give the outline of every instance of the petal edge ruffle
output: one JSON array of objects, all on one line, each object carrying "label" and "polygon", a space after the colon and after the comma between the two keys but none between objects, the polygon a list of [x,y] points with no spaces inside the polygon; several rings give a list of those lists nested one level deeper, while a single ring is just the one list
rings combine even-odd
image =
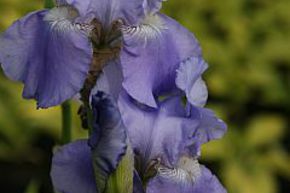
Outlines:
[{"label": "petal edge ruffle", "polygon": [[123,86],[129,95],[141,103],[156,108],[157,106],[156,98],[161,95],[170,93],[177,90],[175,83],[176,71],[179,67],[179,64],[186,59],[195,56],[201,56],[201,50],[195,36],[171,18],[161,14],[157,14],[155,15],[148,15],[149,19],[145,19],[146,23],[142,26],[132,29],[127,29],[124,35],[124,47],[121,53],[121,64],[122,66],[124,79]]},{"label": "petal edge ruffle", "polygon": [[57,105],[74,96],[82,87],[88,71],[92,58],[92,50],[91,45],[86,35],[76,28],[68,23],[62,26],[53,25],[43,19],[49,12],[47,9],[42,11],[34,12],[17,21],[5,32],[0,36],[0,61],[5,74],[12,79],[18,81],[22,81],[24,84],[23,97],[29,99],[33,98],[37,100],[38,107],[45,108]]}]

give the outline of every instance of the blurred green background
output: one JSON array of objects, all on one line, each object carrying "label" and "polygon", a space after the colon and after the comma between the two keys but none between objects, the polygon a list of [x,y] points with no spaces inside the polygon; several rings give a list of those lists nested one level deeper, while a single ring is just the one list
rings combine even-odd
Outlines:
[{"label": "blurred green background", "polygon": [[[204,57],[211,66],[205,76],[208,85],[210,94],[208,107],[212,108],[228,123],[229,131],[223,139],[209,143],[203,147],[202,162],[208,165],[220,178],[230,193],[290,193],[290,140],[289,136],[290,106],[290,0],[226,0],[222,1],[214,0],[170,0],[164,4],[163,11],[177,20],[192,31],[199,40],[203,49]],[[61,123],[61,114],[59,106],[46,110],[36,110],[35,102],[21,99],[22,85],[6,79],[1,71],[0,76],[0,192],[7,193],[52,193],[49,175],[50,160],[52,153],[52,147],[59,142]],[[29,12],[43,7],[43,0],[0,0],[0,31],[6,29],[13,21]],[[87,134],[81,130],[81,126],[76,114],[78,104],[74,104],[74,139],[83,137]]]}]

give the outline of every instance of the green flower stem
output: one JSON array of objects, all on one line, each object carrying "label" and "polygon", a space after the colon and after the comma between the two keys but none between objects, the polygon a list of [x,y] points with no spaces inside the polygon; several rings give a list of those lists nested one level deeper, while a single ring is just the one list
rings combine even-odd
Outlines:
[{"label": "green flower stem", "polygon": [[72,125],[71,123],[72,121],[71,104],[68,100],[61,105],[62,111],[62,131],[61,142],[62,144],[66,144],[70,142],[71,140],[71,135]]}]

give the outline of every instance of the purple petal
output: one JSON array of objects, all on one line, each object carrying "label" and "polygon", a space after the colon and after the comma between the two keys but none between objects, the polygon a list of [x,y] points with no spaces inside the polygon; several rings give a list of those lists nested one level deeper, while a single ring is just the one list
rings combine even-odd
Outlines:
[{"label": "purple petal", "polygon": [[227,127],[226,125],[221,119],[217,118],[213,111],[209,109],[203,108],[192,107],[191,112],[191,118],[196,119],[198,119],[200,123],[197,129],[194,134],[194,136],[196,140],[200,145],[208,142],[212,140],[221,138],[225,133],[227,131]]},{"label": "purple petal", "polygon": [[191,104],[195,106],[202,107],[205,105],[207,100],[208,94],[207,88],[204,82],[201,78],[202,74],[206,70],[208,66],[205,62],[201,57],[193,57],[181,63],[179,68],[177,71],[176,84],[179,88],[185,92],[187,99]]},{"label": "purple petal", "polygon": [[111,62],[105,66],[102,73],[98,79],[96,85],[93,90],[92,93],[95,94],[99,91],[105,92],[106,93],[114,97],[115,100],[117,101],[119,94],[121,91],[122,87],[122,83],[123,79],[121,67],[119,62],[115,61],[113,61]]},{"label": "purple petal", "polygon": [[204,166],[201,166],[201,177],[199,178],[194,186],[192,193],[225,193],[227,192],[220,182],[219,181],[217,177],[211,173],[211,171]]},{"label": "purple petal", "polygon": [[[61,23],[44,21],[45,16],[52,12],[45,10],[37,12],[34,12],[15,22],[0,38],[0,61],[5,74],[13,80],[20,81],[24,83],[23,97],[28,99],[32,98],[36,99],[38,103],[38,107],[44,108],[57,105],[72,97],[81,89],[87,74],[92,58],[92,50],[91,45],[86,35],[72,25],[68,20]],[[59,8],[55,8],[54,11]]]},{"label": "purple petal", "polygon": [[96,185],[93,170],[92,159],[91,154],[91,150],[87,143],[87,140],[80,140],[75,142],[71,143],[60,148],[54,155],[52,161],[51,176],[54,187],[58,192],[63,193],[83,193],[81,192],[90,193],[97,193],[96,189]]},{"label": "purple petal", "polygon": [[140,156],[142,161],[141,165],[143,172],[147,164],[154,159],[160,158],[162,163],[167,166],[173,166],[178,160],[182,154],[198,156],[199,154],[200,145],[214,139],[222,137],[226,131],[226,125],[220,119],[216,118],[213,112],[207,109],[202,108],[192,107],[189,115],[185,112],[185,108],[181,103],[180,97],[172,97],[163,101],[158,109],[151,108],[139,104],[127,95],[123,93],[119,99],[119,106],[123,119],[124,123],[127,128],[129,137],[136,154]]},{"label": "purple petal", "polygon": [[167,192],[174,193],[226,193],[226,191],[219,181],[206,167],[202,166],[201,167],[201,174],[197,179],[195,182],[184,182],[178,181],[178,182],[173,179],[171,181],[170,179],[159,176],[156,177],[151,180],[148,185],[146,193],[169,193]]},{"label": "purple petal", "polygon": [[134,182],[133,187],[133,193],[145,193],[145,192],[143,188],[142,182],[137,172],[138,171],[134,171],[134,175],[133,184]]},{"label": "purple petal", "polygon": [[124,29],[124,48],[121,54],[121,63],[123,70],[124,81],[123,85],[125,89],[133,98],[142,103],[156,108],[157,104],[154,97],[171,92],[177,89],[175,84],[176,70],[179,68],[179,64],[186,59],[195,56],[201,56],[201,51],[199,45],[193,34],[188,31],[174,20],[162,14],[158,14],[154,15],[148,15],[143,22],[143,25],[133,28]]},{"label": "purple petal", "polygon": [[114,101],[115,100],[104,93],[100,92],[93,96],[92,102],[94,122],[94,130],[92,135],[90,138],[89,143],[92,148],[93,158],[93,162],[95,169],[95,173],[99,192],[103,192],[108,178],[111,173],[116,169],[121,159],[126,152],[127,147],[126,140],[126,131],[122,121],[120,113]]},{"label": "purple petal", "polygon": [[161,9],[162,6],[162,2],[167,0],[145,0],[145,6],[147,13],[149,13],[153,14],[157,12]]},{"label": "purple petal", "polygon": [[93,15],[105,25],[109,25],[111,22],[121,18],[123,20],[127,23],[130,24],[135,24],[144,16],[143,0],[62,0],[62,3],[65,2],[70,5],[74,7],[80,12],[81,16],[85,17],[83,16]]},{"label": "purple petal", "polygon": [[[123,119],[125,125],[128,131],[128,135],[136,154],[140,156],[142,161],[142,170],[144,170],[147,164],[153,159],[160,158],[165,165],[174,165],[176,161],[178,161],[180,155],[185,149],[187,145],[192,143],[191,137],[197,126],[198,122],[192,119],[186,119],[182,117],[185,113],[180,101],[178,98],[173,98],[165,101],[160,105],[160,109],[154,109],[143,107],[137,104],[125,94],[122,94],[119,100],[119,106]],[[172,108],[176,111],[171,112]]]}]

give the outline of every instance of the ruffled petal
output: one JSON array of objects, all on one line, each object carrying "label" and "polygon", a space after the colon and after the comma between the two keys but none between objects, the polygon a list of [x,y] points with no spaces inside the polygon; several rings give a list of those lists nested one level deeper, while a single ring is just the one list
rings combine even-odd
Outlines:
[{"label": "ruffled petal", "polygon": [[[160,109],[152,109],[135,103],[129,96],[122,93],[122,94],[119,100],[119,106],[123,119],[125,125],[128,131],[128,135],[137,156],[140,156],[142,162],[141,165],[143,172],[151,160],[156,159],[160,159],[166,165],[174,165],[176,161],[178,161],[180,154],[184,151],[186,146],[192,143],[192,134],[195,130],[198,124],[197,120],[182,118],[185,112],[178,98],[173,98],[166,100],[160,105]],[[172,108],[175,111],[171,112]]]},{"label": "ruffled petal", "polygon": [[114,101],[115,100],[104,93],[100,92],[93,96],[92,103],[94,121],[93,132],[92,136],[90,138],[89,143],[92,149],[93,157],[93,161],[97,183],[97,185],[99,192],[103,192],[108,178],[111,173],[116,169],[121,159],[126,152],[127,147],[126,140],[126,131],[124,126],[122,120],[119,110]]},{"label": "ruffled petal", "polygon": [[194,137],[196,142],[200,145],[209,142],[209,141],[221,138],[225,133],[227,130],[227,126],[221,119],[217,118],[215,114],[212,110],[204,108],[191,107],[191,111],[190,116],[193,119],[198,119],[199,121],[199,125],[197,129],[194,133]]},{"label": "ruffled petal", "polygon": [[185,92],[187,99],[192,105],[200,107],[203,107],[206,103],[208,95],[207,87],[201,77],[204,72],[207,68],[208,66],[205,62],[201,57],[193,57],[181,63],[179,68],[177,71],[176,83],[177,87]]},{"label": "ruffled petal", "polygon": [[124,36],[124,47],[121,53],[121,63],[123,71],[124,79],[123,85],[125,89],[133,98],[142,103],[152,107],[158,107],[155,98],[160,95],[169,93],[177,89],[175,84],[176,70],[178,69],[181,62],[188,58],[201,55],[201,50],[198,43],[193,34],[188,31],[174,20],[162,14],[157,14],[153,15],[148,15],[140,26],[127,28],[123,30]]},{"label": "ruffled petal", "polygon": [[87,140],[81,140],[71,143],[60,148],[54,155],[52,160],[51,175],[52,181],[55,188],[57,192],[62,193],[97,193],[96,185],[93,170],[92,159],[91,154],[91,150],[87,143]]},{"label": "ruffled petal", "polygon": [[65,3],[70,5],[76,8],[80,13],[83,17],[90,16],[88,15],[93,15],[105,25],[110,25],[112,21],[114,21],[118,19],[122,19],[123,20],[128,24],[136,24],[144,15],[143,0],[80,0],[61,0],[60,4],[61,3]]},{"label": "ruffled petal", "polygon": [[38,103],[38,107],[44,108],[57,105],[72,97],[81,89],[87,74],[92,58],[92,48],[87,36],[70,22],[70,18],[64,18],[66,14],[71,13],[71,8],[63,8],[55,8],[50,11],[46,10],[34,12],[15,22],[0,38],[0,61],[5,74],[13,80],[20,81],[24,83],[23,97],[28,99],[32,98],[36,99]]},{"label": "ruffled petal", "polygon": [[[187,180],[181,181],[177,180],[173,177],[171,178],[167,176],[167,177],[158,176],[152,179],[148,184],[146,193],[169,193],[167,192],[174,193],[225,193],[227,192],[216,177],[205,167],[204,166],[200,166],[201,168],[201,172],[200,176],[195,180],[197,181],[184,181]],[[176,176],[174,177],[179,177],[180,176]]]},{"label": "ruffled petal", "polygon": [[214,113],[209,109],[199,108],[191,106],[191,110],[190,113],[186,112],[186,107],[182,106],[182,101],[180,97],[171,97],[164,100],[158,109],[148,107],[136,102],[126,94],[122,93],[119,99],[119,106],[123,119],[125,125],[128,131],[128,135],[136,154],[141,157],[141,172],[145,172],[146,166],[153,160],[159,158],[164,165],[169,166],[176,164],[181,155],[199,156],[200,146],[204,143],[222,137],[226,131],[226,126],[224,122],[216,117]]}]

